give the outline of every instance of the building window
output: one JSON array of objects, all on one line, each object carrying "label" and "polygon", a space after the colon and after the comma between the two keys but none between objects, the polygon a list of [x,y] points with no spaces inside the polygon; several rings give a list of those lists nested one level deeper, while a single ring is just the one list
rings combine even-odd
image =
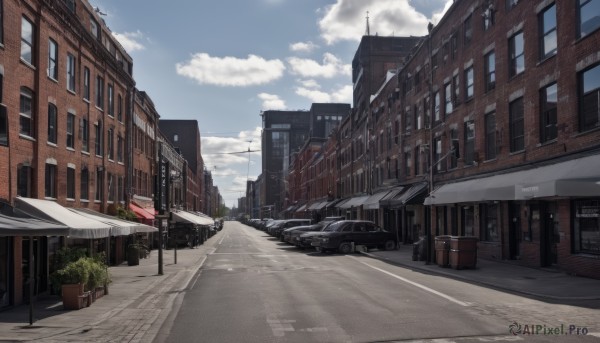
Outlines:
[{"label": "building window", "polygon": [[458,135],[458,130],[456,129],[450,129],[449,133],[450,139],[450,146],[453,152],[450,154],[449,159],[449,169],[452,169],[457,168],[460,149]]},{"label": "building window", "polygon": [[597,128],[600,124],[600,65],[596,65],[595,67],[587,70],[580,74],[580,99],[579,130],[582,132]]},{"label": "building window", "polygon": [[589,200],[579,200],[574,202],[574,209],[575,213],[574,218],[574,253],[587,253],[599,255],[600,253],[600,200],[596,199],[591,199]]},{"label": "building window", "polygon": [[443,155],[442,138],[438,137],[434,139],[434,145],[433,143],[434,151],[434,160],[436,164],[436,166],[435,170],[438,172],[445,170],[445,164],[444,160],[442,160]]},{"label": "building window", "polygon": [[104,187],[103,182],[104,181],[103,174],[103,170],[99,167],[96,171],[96,178],[95,197],[95,201],[101,201],[103,198],[103,191]]},{"label": "building window", "polygon": [[415,176],[418,175],[420,175],[422,172],[421,168],[420,170],[421,164],[421,146],[417,146],[414,150],[414,163],[415,167],[414,168],[415,172]]},{"label": "building window", "polygon": [[455,60],[457,56],[458,50],[458,39],[457,34],[455,31],[451,36],[451,56],[452,60]]},{"label": "building window", "polygon": [[56,185],[57,187],[57,169],[56,171],[57,165],[53,164],[46,163],[45,168],[45,198],[57,198]]},{"label": "building window", "polygon": [[75,55],[74,57],[71,53],[67,54],[67,89],[70,91],[75,92],[76,90],[76,62]]},{"label": "building window", "polygon": [[469,68],[465,70],[465,87],[466,99],[467,101],[473,98],[474,94],[474,71],[473,67],[469,67]]},{"label": "building window", "polygon": [[509,53],[510,63],[509,72],[509,76],[512,77],[521,73],[525,70],[524,42],[523,32],[519,32],[513,36],[509,40]]},{"label": "building window", "polygon": [[439,92],[435,92],[434,97],[434,120],[435,122],[439,122],[441,120],[440,111],[440,97]]},{"label": "building window", "polygon": [[415,104],[414,112],[415,110],[415,124],[416,130],[419,130],[423,128],[422,109],[423,108]]},{"label": "building window", "polygon": [[444,88],[445,90],[445,114],[446,116],[450,114],[453,110],[453,105],[452,98],[453,96],[452,91],[452,87],[451,83],[447,83]]},{"label": "building window", "polygon": [[510,152],[516,152],[524,150],[524,107],[523,98],[519,98],[509,104],[509,122],[510,128],[509,132],[510,138]]},{"label": "building window", "polygon": [[89,200],[89,172],[87,168],[83,168],[81,172],[80,179],[80,198],[83,200]]},{"label": "building window", "polygon": [[509,10],[513,8],[518,4],[519,0],[506,0],[506,6],[507,10]]},{"label": "building window", "polygon": [[7,109],[5,105],[4,104],[0,104],[0,145],[7,146],[8,146],[8,120]]},{"label": "building window", "polygon": [[121,94],[118,94],[117,101],[117,118],[119,122],[123,122],[123,102]]},{"label": "building window", "polygon": [[34,40],[35,35],[34,31],[34,27],[33,23],[26,18],[22,16],[21,35],[21,59],[31,65],[33,65],[34,56],[33,55],[35,41]]},{"label": "building window", "polygon": [[48,107],[48,142],[53,144],[57,144],[57,109],[55,105],[49,102]]},{"label": "building window", "polygon": [[542,60],[552,56],[556,54],[557,50],[557,32],[556,9],[556,5],[554,4],[539,14],[540,26],[540,59]]},{"label": "building window", "polygon": [[543,143],[553,140],[557,138],[557,103],[558,99],[557,92],[557,84],[555,83],[544,88],[540,92],[540,142]]},{"label": "building window", "polygon": [[495,52],[493,51],[485,55],[484,59],[485,59],[484,63],[485,81],[485,91],[487,92],[495,88],[496,81],[495,68]]},{"label": "building window", "polygon": [[481,236],[485,241],[492,242],[500,242],[500,237],[498,225],[498,204],[482,204],[480,208],[482,213],[481,214]]},{"label": "building window", "polygon": [[485,115],[485,149],[486,157],[485,155],[486,160],[491,160],[496,158],[496,123],[495,112],[492,112]]},{"label": "building window", "polygon": [[67,167],[67,198],[70,199],[75,199],[75,169],[71,167]]},{"label": "building window", "polygon": [[96,156],[102,156],[103,154],[103,133],[102,122],[100,121],[99,120],[95,126],[95,152]]},{"label": "building window", "polygon": [[20,165],[17,168],[17,195],[24,197],[32,197],[33,174],[33,170],[30,166]]},{"label": "building window", "polygon": [[405,118],[404,125],[405,132],[410,132],[412,128],[412,119],[410,111],[410,109],[407,109],[405,113],[404,120]]},{"label": "building window", "polygon": [[87,119],[81,117],[80,122],[80,128],[79,132],[80,138],[82,142],[82,151],[87,152],[89,152],[89,123]]},{"label": "building window", "polygon": [[4,29],[4,15],[3,4],[3,0],[1,0],[0,3],[0,43],[1,45],[4,41],[3,37]]},{"label": "building window", "polygon": [[66,146],[69,148],[74,148],[74,142],[75,122],[75,115],[71,113],[67,113],[67,120],[66,141]]},{"label": "building window", "polygon": [[86,66],[84,69],[84,81],[83,97],[84,99],[89,101],[90,99],[90,71]]},{"label": "building window", "polygon": [[491,6],[491,4],[487,6],[483,12],[482,16],[483,20],[483,26],[485,31],[489,30],[495,23],[495,11],[492,4]]},{"label": "building window", "polygon": [[406,151],[404,154],[404,161],[405,173],[405,177],[409,177],[411,174],[411,164],[412,162],[411,157],[411,153],[410,151]]},{"label": "building window", "polygon": [[108,115],[114,117],[114,89],[112,84],[108,84],[107,86],[108,98]]},{"label": "building window", "polygon": [[124,188],[124,178],[121,176],[118,177],[117,193],[118,201],[122,203],[124,202],[124,193],[125,195]]},{"label": "building window", "polygon": [[474,165],[475,138],[475,124],[473,120],[464,123],[464,165]]},{"label": "building window", "polygon": [[72,13],[76,13],[76,5],[75,0],[65,0],[67,7]]},{"label": "building window", "polygon": [[34,123],[33,92],[29,89],[25,87],[21,87],[20,92],[20,134],[30,137],[34,137]]},{"label": "building window", "polygon": [[104,109],[104,80],[101,76],[97,76],[96,81],[96,106],[101,109]]},{"label": "building window", "polygon": [[458,106],[460,103],[460,82],[459,75],[454,75],[453,78],[453,88],[454,92],[453,97],[453,101],[454,107]]},{"label": "building window", "polygon": [[600,27],[600,22],[598,19],[598,15],[600,12],[600,0],[579,0],[579,36],[580,38],[588,35],[596,30]]},{"label": "building window", "polygon": [[54,40],[50,39],[49,40],[48,65],[47,76],[55,80],[59,79],[58,78],[58,48],[57,44]]},{"label": "building window", "polygon": [[120,134],[117,137],[117,161],[119,162],[123,162],[123,139]]},{"label": "building window", "polygon": [[107,177],[108,187],[108,202],[114,202],[115,198],[115,191],[114,176],[112,173],[108,173]]},{"label": "building window", "polygon": [[107,144],[107,149],[108,159],[110,160],[114,160],[114,130],[113,128],[109,128],[107,132],[107,139],[108,137]]},{"label": "building window", "polygon": [[101,35],[100,34],[100,30],[97,22],[91,17],[90,18],[90,30],[92,34],[96,39],[100,39]]},{"label": "building window", "polygon": [[468,46],[472,38],[473,31],[472,30],[472,16],[470,13],[467,18],[465,20],[463,25],[464,29],[464,40],[463,38],[464,43],[463,43],[465,47]]}]

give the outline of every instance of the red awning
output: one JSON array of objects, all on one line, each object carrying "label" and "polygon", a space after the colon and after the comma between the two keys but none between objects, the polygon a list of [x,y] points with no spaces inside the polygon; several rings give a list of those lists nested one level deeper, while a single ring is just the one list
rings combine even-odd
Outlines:
[{"label": "red awning", "polygon": [[146,210],[131,203],[130,202],[129,207],[140,219],[147,219],[152,220],[154,219],[154,215]]}]

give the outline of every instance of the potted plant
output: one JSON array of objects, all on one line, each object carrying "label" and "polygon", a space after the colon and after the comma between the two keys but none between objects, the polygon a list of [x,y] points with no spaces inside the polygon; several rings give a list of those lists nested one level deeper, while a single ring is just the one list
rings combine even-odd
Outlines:
[{"label": "potted plant", "polygon": [[56,272],[56,278],[61,285],[61,291],[64,309],[79,309],[83,307],[84,301],[87,296],[84,292],[84,286],[89,282],[89,264],[86,260],[86,258],[80,258],[79,260],[69,263],[63,268]]}]

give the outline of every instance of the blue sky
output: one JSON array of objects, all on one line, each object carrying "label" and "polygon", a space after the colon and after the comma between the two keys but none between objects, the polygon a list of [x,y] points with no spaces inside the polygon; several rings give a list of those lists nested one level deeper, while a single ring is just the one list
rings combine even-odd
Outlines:
[{"label": "blue sky", "polygon": [[309,109],[313,102],[334,102],[351,103],[351,62],[361,37],[366,33],[366,15],[369,11],[370,33],[385,36],[425,35],[428,21],[436,23],[452,2],[448,0],[229,0],[210,1],[188,0],[89,0],[93,7],[98,7],[111,31],[133,58],[136,86],[149,94],[163,119],[197,119],[202,138],[202,153],[207,169],[211,170],[227,206],[231,208],[244,193],[246,178],[255,179],[260,173],[260,152],[248,154],[211,155],[217,153],[260,149],[261,110]]}]

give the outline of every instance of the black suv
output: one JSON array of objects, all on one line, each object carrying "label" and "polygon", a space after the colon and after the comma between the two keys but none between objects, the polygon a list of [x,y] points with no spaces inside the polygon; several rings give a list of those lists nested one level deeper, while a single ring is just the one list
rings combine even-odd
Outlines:
[{"label": "black suv", "polygon": [[394,234],[379,227],[372,222],[360,220],[343,220],[331,224],[318,234],[312,237],[311,245],[323,252],[330,250],[337,251],[344,254],[351,253],[356,245],[363,245],[369,248],[375,248],[389,250],[395,249],[396,245],[396,241]]}]

